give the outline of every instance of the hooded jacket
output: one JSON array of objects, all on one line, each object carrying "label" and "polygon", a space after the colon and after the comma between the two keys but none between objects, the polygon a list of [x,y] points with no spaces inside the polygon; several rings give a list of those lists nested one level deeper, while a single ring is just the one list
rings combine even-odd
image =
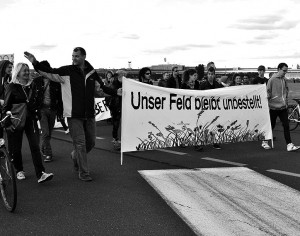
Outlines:
[{"label": "hooded jacket", "polygon": [[275,110],[279,110],[286,109],[287,107],[288,91],[288,87],[286,82],[286,78],[284,77],[279,76],[276,72],[269,80],[267,84],[267,95],[269,104],[269,108]]},{"label": "hooded jacket", "polygon": [[5,93],[4,91],[6,86],[7,86],[9,78],[9,76],[5,75],[5,70],[8,64],[11,64],[11,62],[7,60],[3,60],[1,61],[0,62],[0,99],[4,100],[4,93]]},{"label": "hooded jacket", "polygon": [[103,81],[102,81],[97,73],[87,60],[85,63],[85,68],[83,73],[78,66],[72,65],[64,66],[56,69],[48,67],[43,65],[38,62],[34,65],[35,70],[43,76],[53,81],[61,83],[62,97],[63,105],[64,117],[80,118],[82,119],[95,117],[95,100],[94,102],[95,94],[95,83],[98,82],[105,93],[112,95],[117,95],[117,91],[104,85]]}]

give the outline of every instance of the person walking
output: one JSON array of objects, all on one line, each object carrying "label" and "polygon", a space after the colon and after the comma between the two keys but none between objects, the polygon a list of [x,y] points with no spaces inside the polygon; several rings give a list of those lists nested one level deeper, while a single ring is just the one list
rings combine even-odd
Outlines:
[{"label": "person walking", "polygon": [[172,72],[168,79],[167,80],[166,87],[171,88],[181,88],[181,84],[182,82],[180,77],[178,68],[177,66],[173,66],[172,68]]},{"label": "person walking", "polygon": [[[33,80],[32,85],[32,91],[33,91],[30,104],[34,107],[30,108],[37,110],[39,114],[40,125],[41,129],[41,150],[44,158],[44,162],[51,162],[53,159],[53,155],[50,140],[51,142],[51,137],[53,129],[55,124],[55,120],[59,110],[63,110],[58,106],[62,106],[61,97],[61,87],[59,83],[54,82],[43,76],[39,76]],[[49,61],[42,61],[39,63],[45,66],[50,67]]]},{"label": "person walking", "polygon": [[[2,115],[1,117],[2,111],[2,107],[4,103],[4,101],[5,89],[9,82],[11,78],[11,75],[13,66],[12,62],[11,62],[7,60],[4,60],[0,61],[0,119],[2,119]],[[0,127],[0,138],[3,138],[3,127]]]},{"label": "person walking", "polygon": [[274,74],[269,80],[267,84],[267,95],[270,112],[270,115],[272,130],[276,127],[276,120],[278,116],[282,123],[284,131],[284,136],[287,146],[287,151],[289,152],[299,150],[300,146],[296,146],[292,143],[289,129],[288,112],[287,110],[288,106],[288,88],[285,76],[288,71],[288,65],[285,63],[280,63],[277,68],[278,72]]},{"label": "person walking", "polygon": [[102,80],[92,66],[86,59],[86,52],[84,48],[80,47],[76,47],[73,51],[72,56],[72,65],[63,66],[57,69],[44,66],[39,63],[34,56],[34,55],[28,52],[24,52],[25,57],[31,62],[36,70],[42,75],[53,81],[60,82],[62,89],[62,96],[64,111],[64,116],[67,117],[70,133],[73,143],[74,149],[71,153],[71,157],[74,163],[74,170],[79,172],[78,176],[81,181],[92,181],[89,171],[87,157],[87,153],[89,153],[95,145],[96,133],[95,110],[94,111],[95,103],[95,91],[98,92],[102,89],[106,93],[110,95],[121,95],[122,91],[121,89],[117,91],[104,85]]},{"label": "person walking", "polygon": [[39,131],[35,111],[30,110],[29,101],[30,95],[32,92],[31,84],[32,80],[29,73],[29,68],[27,64],[23,63],[18,63],[14,69],[12,75],[12,79],[7,88],[5,92],[5,98],[3,108],[3,115],[7,112],[12,110],[14,104],[27,103],[27,114],[24,127],[19,129],[15,129],[11,123],[6,127],[8,143],[8,149],[17,173],[17,179],[22,180],[26,178],[25,173],[23,169],[22,154],[22,145],[23,133],[25,133],[27,137],[32,156],[32,160],[35,168],[36,176],[38,179],[38,184],[53,179],[53,173],[46,173],[42,161],[41,153],[39,145]]}]

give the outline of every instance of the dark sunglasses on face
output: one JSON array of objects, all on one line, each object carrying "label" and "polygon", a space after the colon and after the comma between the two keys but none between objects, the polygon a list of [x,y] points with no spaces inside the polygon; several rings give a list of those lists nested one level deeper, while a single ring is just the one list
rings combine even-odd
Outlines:
[{"label": "dark sunglasses on face", "polygon": [[282,70],[283,72],[287,72],[289,70]]},{"label": "dark sunglasses on face", "polygon": [[151,75],[151,73],[145,73],[145,75]]}]

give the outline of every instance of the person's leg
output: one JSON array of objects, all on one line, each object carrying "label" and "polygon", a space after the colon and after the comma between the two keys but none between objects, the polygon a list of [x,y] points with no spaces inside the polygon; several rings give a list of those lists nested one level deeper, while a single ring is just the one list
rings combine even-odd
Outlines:
[{"label": "person's leg", "polygon": [[12,132],[7,130],[8,152],[9,150],[10,155],[13,160],[14,167],[17,173],[24,170],[23,169],[22,154],[21,152],[22,148],[23,131],[16,131]]},{"label": "person's leg", "polygon": [[25,132],[28,140],[29,146],[31,151],[32,159],[34,166],[37,178],[40,178],[45,170],[44,166],[43,166],[41,153],[39,145],[39,131],[38,126],[36,121],[29,117],[28,116],[26,121],[25,128]]},{"label": "person's leg", "polygon": [[288,144],[292,142],[291,139],[289,128],[288,114],[287,109],[283,109],[285,110],[280,110],[279,115],[279,117],[281,121],[282,125],[284,129],[284,137],[287,145]]},{"label": "person's leg", "polygon": [[276,124],[276,120],[278,115],[278,111],[276,110],[269,109],[271,110],[269,110],[270,114],[270,118],[272,130],[275,128]]},{"label": "person's leg", "polygon": [[86,120],[84,126],[86,142],[86,152],[89,153],[95,145],[96,135],[96,125],[95,118],[90,118]]},{"label": "person's leg", "polygon": [[87,162],[86,143],[84,125],[84,120],[82,119],[72,118],[68,118],[68,123],[70,131],[70,134],[73,141],[74,150],[73,150],[71,155],[73,159],[77,161],[79,169],[79,178],[87,176],[89,177],[89,172]]},{"label": "person's leg", "polygon": [[41,118],[40,122],[41,130],[41,149],[44,156],[52,156],[52,152],[50,142],[50,122],[49,124],[50,118],[50,113],[51,113],[50,109],[46,108],[42,108],[41,111]]}]

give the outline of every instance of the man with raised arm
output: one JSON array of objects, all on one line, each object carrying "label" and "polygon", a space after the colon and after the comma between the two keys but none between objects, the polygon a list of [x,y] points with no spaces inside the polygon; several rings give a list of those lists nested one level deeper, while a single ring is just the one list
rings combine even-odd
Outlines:
[{"label": "man with raised arm", "polygon": [[34,56],[34,55],[28,52],[24,52],[25,57],[32,63],[35,69],[42,75],[53,81],[61,83],[63,105],[64,109],[64,115],[67,119],[74,148],[74,150],[70,153],[74,163],[74,170],[79,172],[79,179],[83,181],[91,181],[92,179],[89,173],[87,161],[87,153],[91,151],[95,144],[96,132],[96,127],[94,105],[95,92],[99,92],[101,88],[106,93],[110,95],[121,95],[122,91],[121,89],[117,90],[105,86],[101,79],[89,62],[85,60],[86,56],[86,52],[82,47],[77,47],[73,50],[72,57],[72,65],[63,66],[56,69],[45,66],[39,63]]}]

